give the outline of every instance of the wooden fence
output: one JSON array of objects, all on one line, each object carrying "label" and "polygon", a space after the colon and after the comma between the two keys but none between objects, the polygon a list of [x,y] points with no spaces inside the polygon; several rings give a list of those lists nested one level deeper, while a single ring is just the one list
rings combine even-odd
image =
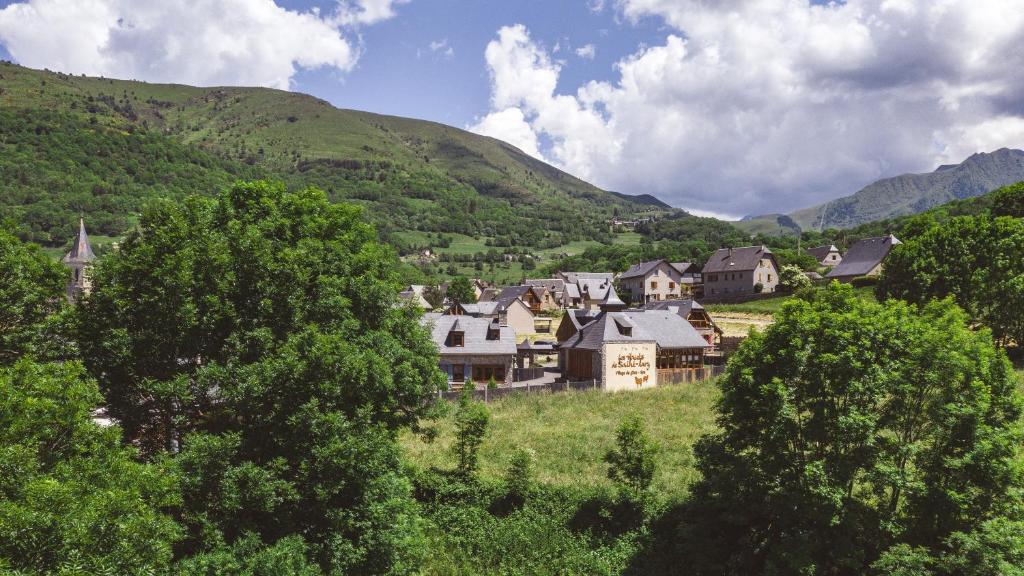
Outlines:
[{"label": "wooden fence", "polygon": [[[472,392],[472,399],[487,402],[518,394],[553,393],[569,391],[600,390],[598,380],[591,380],[551,382],[538,385],[516,386],[511,386],[492,388],[481,387]],[[663,377],[659,372],[659,385],[676,385],[705,380],[723,374],[726,365],[707,365],[703,369],[682,371],[671,377]],[[438,399],[456,400],[461,396],[461,391],[456,390],[438,391]]]}]

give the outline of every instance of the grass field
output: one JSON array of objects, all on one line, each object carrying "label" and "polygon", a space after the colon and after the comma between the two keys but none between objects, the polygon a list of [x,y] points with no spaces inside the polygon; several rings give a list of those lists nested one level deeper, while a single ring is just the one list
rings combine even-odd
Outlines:
[{"label": "grass field", "polygon": [[[538,480],[563,485],[610,486],[602,459],[606,451],[613,445],[615,429],[626,416],[637,415],[643,419],[651,436],[659,443],[658,468],[654,483],[656,492],[667,497],[678,498],[686,494],[688,486],[697,478],[692,452],[692,444],[702,434],[714,429],[713,403],[718,393],[714,381],[618,393],[594,391],[514,396],[491,403],[492,423],[481,449],[481,471],[485,477],[501,477],[507,465],[507,459],[518,446],[535,451]],[[453,468],[453,420],[450,416],[435,423],[440,434],[432,443],[426,443],[419,437],[406,433],[401,440],[404,452],[413,464],[423,467]]]},{"label": "grass field", "polygon": [[[711,313],[720,313],[727,312],[772,315],[780,311],[783,305],[793,299],[792,295],[734,304],[705,304],[705,308]],[[854,292],[858,297],[872,301],[876,301],[873,285],[854,288]]]}]

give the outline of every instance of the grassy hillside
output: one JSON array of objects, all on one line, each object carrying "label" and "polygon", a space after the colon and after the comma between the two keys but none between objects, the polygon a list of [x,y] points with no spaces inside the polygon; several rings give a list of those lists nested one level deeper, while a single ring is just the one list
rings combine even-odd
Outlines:
[{"label": "grassy hillside", "polygon": [[[144,134],[146,139],[169,138],[172,142],[161,146],[219,160],[191,183],[195,190],[212,190],[240,165],[295,186],[316,184],[333,198],[361,203],[384,235],[413,230],[460,233],[495,238],[498,245],[552,247],[574,240],[607,239],[606,220],[614,215],[633,216],[665,210],[646,199],[636,201],[608,193],[522,153],[506,143],[436,123],[339,109],[308,95],[261,88],[202,88],[73,76],[29,69],[7,63],[0,67],[0,109],[19,115],[54,111],[67,120],[42,133],[35,149],[45,151],[52,138],[76,144],[72,136],[88,126],[95,130]],[[133,204],[121,213],[113,206],[110,212],[124,221],[103,231],[113,235],[125,228],[140,191],[116,180],[109,193],[113,204]],[[91,166],[71,165],[64,171],[68,179],[89,179],[97,176]],[[38,223],[49,229],[66,224],[56,221]],[[89,153],[84,144],[66,154]],[[12,205],[5,186],[0,202]],[[30,182],[25,185],[43,192],[43,187]],[[25,155],[30,167],[37,157]],[[89,212],[95,208],[86,204],[81,211]]]},{"label": "grassy hillside", "polygon": [[[659,494],[675,499],[682,496],[696,476],[693,467],[692,443],[702,434],[714,428],[713,404],[718,392],[713,381],[620,393],[592,392],[574,392],[515,396],[491,403],[492,425],[481,449],[481,469],[485,477],[500,478],[507,465],[506,459],[518,446],[535,450],[538,479],[546,483],[569,486],[610,487],[602,457],[613,444],[615,429],[626,416],[639,415],[663,449],[659,456],[654,485]],[[407,434],[401,439],[404,450],[411,462],[420,467],[452,468],[453,419],[449,417],[436,423],[440,435],[431,443],[424,442],[420,437]]]}]

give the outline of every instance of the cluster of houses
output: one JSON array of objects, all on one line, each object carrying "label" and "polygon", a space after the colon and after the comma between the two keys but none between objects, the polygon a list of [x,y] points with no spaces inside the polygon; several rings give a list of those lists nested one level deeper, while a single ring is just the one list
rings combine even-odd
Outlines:
[{"label": "cluster of houses", "polygon": [[[780,281],[780,264],[765,245],[718,249],[701,268],[693,263],[658,260],[639,263],[620,274],[605,272],[559,272],[554,278],[526,279],[518,286],[496,287],[475,279],[476,303],[444,302],[439,312],[428,312],[422,317],[440,351],[441,367],[454,388],[468,382],[492,382],[504,387],[537,374],[527,371],[538,354],[557,355],[557,377],[569,381],[591,381],[604,390],[624,390],[697,379],[708,374],[708,359],[718,356],[717,346],[722,333],[697,298],[741,297],[777,291]],[[856,277],[880,275],[883,259],[900,240],[890,236],[857,241],[843,256],[833,245],[809,249],[820,265],[830,268],[825,277],[847,283]],[[423,287],[411,286],[401,296],[429,308],[422,296]],[[537,339],[538,335],[551,334],[551,340]]]},{"label": "cluster of houses", "polygon": [[[670,262],[664,259],[638,263],[619,275],[609,272],[560,272],[552,278],[526,279],[518,286],[497,287],[480,280],[472,281],[476,302],[459,302],[443,297],[447,285],[437,287],[443,298],[440,310],[424,313],[422,322],[429,327],[440,354],[440,366],[454,388],[469,381],[507,386],[536,376],[534,361],[538,355],[557,356],[557,371],[561,380],[590,381],[604,390],[625,390],[706,378],[708,358],[715,357],[722,333],[697,299],[775,292],[779,284],[780,265],[765,245],[718,249],[701,268],[691,262]],[[820,246],[807,251],[829,270],[824,278],[847,282],[855,278],[880,275],[884,259],[899,240],[892,235],[858,241],[842,256],[835,246]],[[88,272],[95,258],[82,220],[78,233],[62,262],[70,269],[66,296],[73,302],[88,292],[91,286]],[[431,310],[424,286],[411,286],[399,294],[402,301]],[[538,339],[537,335],[550,334],[550,339]]]}]

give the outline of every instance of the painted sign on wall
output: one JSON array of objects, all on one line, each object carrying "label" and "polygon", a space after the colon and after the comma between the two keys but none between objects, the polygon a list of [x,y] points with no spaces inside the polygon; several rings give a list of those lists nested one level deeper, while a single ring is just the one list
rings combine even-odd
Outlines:
[{"label": "painted sign on wall", "polygon": [[653,368],[656,357],[656,348],[654,343],[637,343],[615,344],[610,343],[605,345],[604,363],[605,389],[610,390],[621,390],[652,387],[657,385],[656,372]]}]

